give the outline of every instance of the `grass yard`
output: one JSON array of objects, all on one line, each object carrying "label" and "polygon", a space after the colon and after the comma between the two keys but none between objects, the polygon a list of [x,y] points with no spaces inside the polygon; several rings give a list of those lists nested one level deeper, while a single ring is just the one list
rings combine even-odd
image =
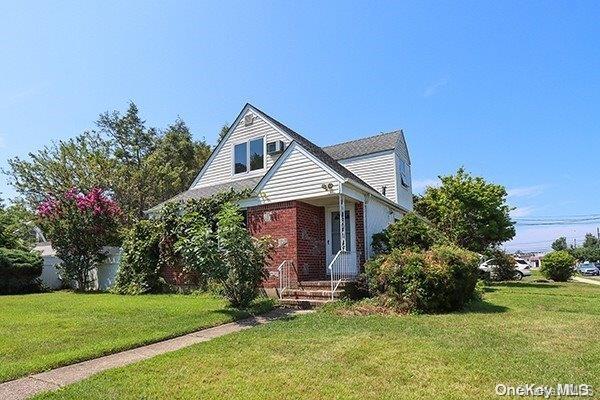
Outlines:
[{"label": "grass yard", "polygon": [[536,284],[525,282],[494,286],[484,302],[474,304],[467,312],[443,315],[401,316],[342,316],[326,311],[277,322],[220,338],[125,367],[105,372],[56,392],[40,396],[47,399],[160,399],[222,399],[305,398],[316,399],[497,399],[494,390],[496,383],[517,384],[533,383],[551,385],[562,383],[590,383],[600,392],[600,342],[597,337],[600,324],[600,288],[581,284]]},{"label": "grass yard", "polygon": [[[249,314],[227,308],[224,300],[206,295],[161,295],[123,296],[111,294],[81,294],[64,291],[60,292],[26,295],[0,296],[0,382],[54,367],[68,364],[190,332],[195,330],[228,322]],[[271,306],[269,301],[258,304],[256,311],[264,311]]]}]

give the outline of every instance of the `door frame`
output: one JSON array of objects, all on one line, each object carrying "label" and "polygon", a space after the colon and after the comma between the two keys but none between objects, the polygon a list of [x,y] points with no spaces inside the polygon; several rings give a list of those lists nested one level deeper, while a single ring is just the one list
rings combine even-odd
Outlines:
[{"label": "door frame", "polygon": [[[327,268],[335,256],[332,252],[332,248],[331,237],[332,233],[331,218],[331,212],[339,212],[339,205],[333,206],[326,206],[324,211],[325,215],[325,238],[326,250],[325,248],[326,256],[326,273],[329,274],[329,270]],[[352,203],[346,203],[345,209],[349,212],[350,222],[350,234],[351,250],[349,251],[356,253],[356,232],[355,209],[355,205]]]}]

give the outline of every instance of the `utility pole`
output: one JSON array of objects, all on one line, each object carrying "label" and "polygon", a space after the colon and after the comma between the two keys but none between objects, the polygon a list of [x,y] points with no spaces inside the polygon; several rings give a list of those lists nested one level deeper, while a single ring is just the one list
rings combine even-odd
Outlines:
[{"label": "utility pole", "polygon": [[600,227],[597,227],[597,237],[600,242]]}]

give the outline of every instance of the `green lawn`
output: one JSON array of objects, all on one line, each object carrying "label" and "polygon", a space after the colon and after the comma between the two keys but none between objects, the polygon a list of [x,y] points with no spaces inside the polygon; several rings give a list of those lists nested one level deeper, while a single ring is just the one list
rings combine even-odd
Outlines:
[{"label": "green lawn", "polygon": [[494,286],[484,301],[473,305],[465,312],[445,315],[397,316],[342,316],[326,311],[277,322],[220,338],[122,368],[109,371],[42,397],[56,399],[162,399],[261,399],[265,398],[332,399],[497,399],[494,390],[496,383],[517,384],[533,383],[551,385],[560,383],[591,384],[600,392],[600,288],[581,284],[536,284],[525,282]]},{"label": "green lawn", "polygon": [[[225,300],[205,295],[163,295],[123,296],[111,294],[80,294],[64,292],[9,296],[0,296],[0,382],[28,374],[156,341],[234,320],[248,314],[226,308]],[[257,305],[257,311],[270,306],[268,301]]]}]

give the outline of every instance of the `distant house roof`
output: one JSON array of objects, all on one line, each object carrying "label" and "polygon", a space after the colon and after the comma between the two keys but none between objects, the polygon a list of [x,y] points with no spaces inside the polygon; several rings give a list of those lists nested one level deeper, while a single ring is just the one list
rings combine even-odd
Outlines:
[{"label": "distant house roof", "polygon": [[208,197],[218,193],[227,191],[232,189],[238,191],[248,189],[252,190],[256,187],[257,183],[261,180],[262,176],[259,176],[250,178],[232,181],[225,183],[190,189],[175,196],[155,206],[148,210],[149,214],[161,208],[161,206],[168,202],[186,201],[192,199],[198,199]]},{"label": "distant house roof", "polygon": [[373,136],[324,147],[323,150],[335,160],[341,160],[360,156],[395,149],[398,141],[402,135],[402,131],[398,130],[386,133],[383,133]]}]

